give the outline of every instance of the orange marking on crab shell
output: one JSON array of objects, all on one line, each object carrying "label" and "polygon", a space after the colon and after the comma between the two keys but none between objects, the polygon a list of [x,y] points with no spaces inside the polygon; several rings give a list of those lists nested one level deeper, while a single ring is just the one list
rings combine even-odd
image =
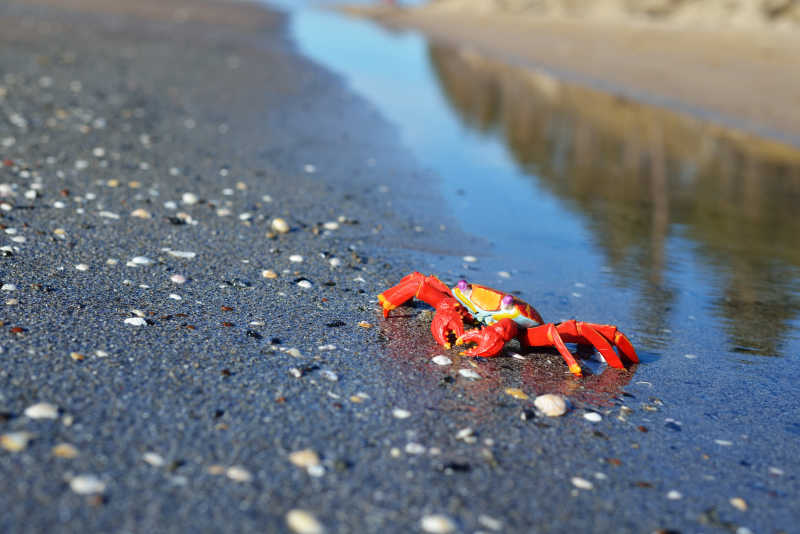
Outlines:
[{"label": "orange marking on crab shell", "polygon": [[494,290],[478,285],[472,284],[470,300],[476,304],[481,308],[488,311],[499,310],[501,301],[503,295]]}]

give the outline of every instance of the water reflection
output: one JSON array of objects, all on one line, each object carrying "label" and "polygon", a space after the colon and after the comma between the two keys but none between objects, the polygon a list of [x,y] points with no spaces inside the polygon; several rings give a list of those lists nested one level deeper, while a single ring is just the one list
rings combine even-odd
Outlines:
[{"label": "water reflection", "polygon": [[[429,57],[444,93],[463,121],[482,131],[500,132],[518,164],[571,208],[586,217],[596,245],[602,250],[620,285],[637,287],[636,317],[651,346],[667,341],[663,333],[670,325],[669,312],[682,293],[696,293],[695,302],[710,302],[711,312],[723,321],[733,351],[771,356],[778,355],[800,311],[800,217],[796,213],[800,200],[800,150],[738,133],[665,110],[647,107],[609,95],[560,83],[550,77],[496,63],[470,53],[438,45],[429,45]],[[701,286],[681,282],[681,262],[690,262],[709,273]],[[690,253],[672,253],[670,241],[688,239]]]}]

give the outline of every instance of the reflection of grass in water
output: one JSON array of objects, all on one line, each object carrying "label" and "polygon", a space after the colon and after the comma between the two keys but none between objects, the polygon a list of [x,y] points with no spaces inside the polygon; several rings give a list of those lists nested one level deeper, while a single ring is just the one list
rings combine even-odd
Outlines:
[{"label": "reflection of grass in water", "polygon": [[463,120],[481,131],[500,130],[516,160],[577,211],[589,216],[589,226],[614,269],[644,284],[636,310],[644,331],[655,341],[664,327],[675,290],[664,285],[663,274],[666,267],[665,242],[676,223],[699,247],[699,251],[721,279],[714,308],[723,316],[734,345],[754,348],[760,354],[775,355],[792,319],[800,310],[797,295],[791,291],[800,266],[800,218],[794,213],[800,200],[800,150],[726,129],[662,109],[642,106],[607,94],[562,84],[546,76],[490,62],[477,56],[433,45],[428,52],[445,93]]}]

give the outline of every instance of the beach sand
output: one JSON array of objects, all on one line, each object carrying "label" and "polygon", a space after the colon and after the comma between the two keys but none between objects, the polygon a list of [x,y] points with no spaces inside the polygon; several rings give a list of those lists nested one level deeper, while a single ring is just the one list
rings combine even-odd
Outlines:
[{"label": "beach sand", "polygon": [[436,41],[465,48],[514,65],[539,69],[562,79],[642,101],[691,113],[725,125],[797,145],[800,141],[800,39],[796,32],[753,28],[707,29],[703,27],[633,23],[610,19],[543,17],[528,13],[486,12],[447,9],[435,4],[412,8],[377,6],[345,8],[348,12],[372,18],[388,26],[420,30]]}]

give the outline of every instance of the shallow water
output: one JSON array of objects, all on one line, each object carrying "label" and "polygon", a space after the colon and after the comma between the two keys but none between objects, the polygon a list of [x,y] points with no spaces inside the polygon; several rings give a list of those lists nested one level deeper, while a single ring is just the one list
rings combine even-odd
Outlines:
[{"label": "shallow water", "polygon": [[[319,10],[295,10],[291,26],[294,39],[305,54],[343,76],[347,83],[400,129],[403,141],[423,165],[442,179],[437,185],[448,202],[442,210],[454,215],[466,231],[488,238],[493,247],[476,251],[482,281],[517,289],[550,320],[574,316],[623,325],[643,350],[658,353],[673,350],[676,326],[700,330],[733,366],[757,362],[758,356],[785,357],[797,364],[800,305],[800,220],[793,208],[800,200],[800,152],[786,146],[719,128],[692,118],[561,83],[551,77],[495,63],[465,51],[432,44],[415,33],[391,33],[372,24]],[[498,280],[491,267],[512,272],[511,280]]]}]

